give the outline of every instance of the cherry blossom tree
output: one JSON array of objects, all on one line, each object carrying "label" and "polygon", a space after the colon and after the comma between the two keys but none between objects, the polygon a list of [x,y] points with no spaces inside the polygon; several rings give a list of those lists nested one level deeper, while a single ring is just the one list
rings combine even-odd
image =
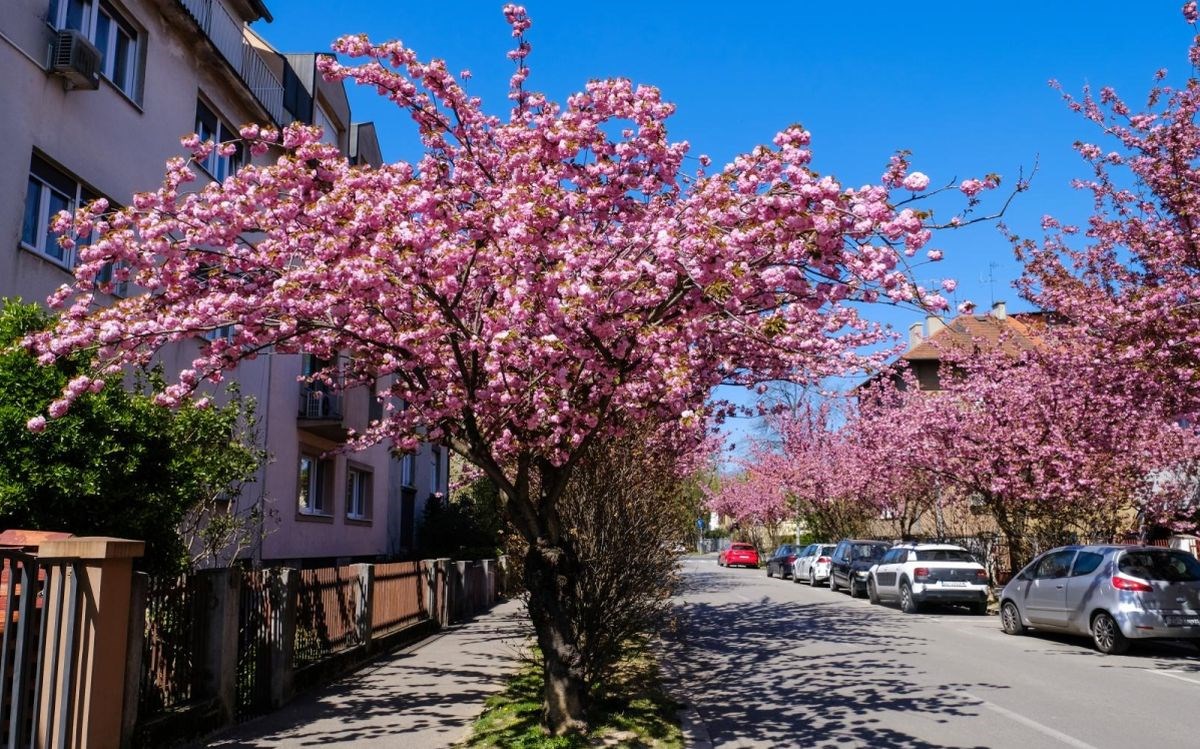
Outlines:
[{"label": "cherry blossom tree", "polygon": [[[59,229],[98,239],[80,248],[75,282],[50,300],[64,311],[57,329],[30,341],[45,364],[78,351],[90,356],[95,372],[72,380],[47,415],[56,419],[100,377],[148,362],[167,345],[228,325],[233,334],[213,341],[160,397],[168,405],[190,397],[258,354],[302,352],[349,363],[346,370],[314,373],[330,389],[375,385],[385,415],[352,438],[350,448],[386,441],[406,452],[425,439],[446,444],[497,483],[507,518],[529,544],[525,567],[531,616],[545,662],[547,723],[556,734],[584,728],[587,693],[567,615],[578,557],[559,510],[560,495],[589,444],[621,435],[632,424],[675,424],[693,430],[724,409],[706,401],[715,384],[817,379],[859,363],[858,347],[879,341],[884,333],[856,313],[858,303],[890,300],[941,310],[946,300],[912,281],[907,265],[929,243],[929,216],[904,205],[930,184],[897,154],[879,184],[850,188],[811,170],[810,134],[796,124],[716,170],[703,155],[689,162],[689,143],[667,138],[672,107],[655,88],[620,79],[592,81],[560,105],[526,86],[529,18],[520,6],[504,9],[516,42],[507,116],[491,115],[441,60],[423,61],[401,42],[373,43],[363,35],[339,39],[334,50],[360,65],[322,58],[321,71],[330,80],[352,79],[391,100],[415,122],[425,152],[419,160],[375,168],[349,165],[336,148],[320,142],[320,130],[295,123],[280,131],[251,125],[240,129],[242,144],[261,159],[224,180],[195,189],[193,163],[212,151],[231,152],[238,144],[184,139],[192,157],[171,160],[162,187],[113,212],[102,200],[58,222]],[[97,294],[127,279],[145,292],[99,308]],[[972,205],[994,178],[961,184]]]},{"label": "cherry blossom tree", "polygon": [[[1159,70],[1143,109],[1131,104],[1111,88],[1085,89],[1081,98],[1063,93],[1069,107],[1099,128],[1100,141],[1076,141],[1075,148],[1090,167],[1091,176],[1074,182],[1075,187],[1092,195],[1094,211],[1082,227],[1047,215],[1042,222],[1046,235],[1041,241],[1012,236],[1020,258],[1027,262],[1022,291],[1043,308],[1056,310],[1083,327],[1093,341],[1093,348],[1124,366],[1135,367],[1172,401],[1181,416],[1200,412],[1200,166],[1196,161],[1200,146],[1200,82],[1195,73],[1200,61],[1200,37],[1196,37],[1187,55],[1192,72],[1181,87],[1167,86],[1167,70]],[[1183,5],[1184,18],[1195,28],[1198,16],[1196,2]]]}]

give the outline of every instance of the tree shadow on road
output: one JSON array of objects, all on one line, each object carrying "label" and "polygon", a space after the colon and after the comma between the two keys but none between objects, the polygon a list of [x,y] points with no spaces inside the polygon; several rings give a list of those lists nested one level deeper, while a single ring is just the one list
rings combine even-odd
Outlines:
[{"label": "tree shadow on road", "polygon": [[[980,715],[980,701],[968,693],[975,689],[1004,689],[1001,685],[977,683],[943,683],[935,687],[917,685],[913,676],[923,673],[917,654],[928,638],[916,636],[892,612],[844,606],[839,602],[804,603],[775,601],[765,597],[753,603],[715,604],[695,601],[683,604],[677,634],[664,644],[666,669],[684,697],[693,699],[717,746],[840,747],[852,746],[939,749],[943,746],[884,724],[888,714],[907,713],[921,723],[943,724],[955,718]],[[729,589],[728,577],[702,573],[689,576],[684,596]]]}]

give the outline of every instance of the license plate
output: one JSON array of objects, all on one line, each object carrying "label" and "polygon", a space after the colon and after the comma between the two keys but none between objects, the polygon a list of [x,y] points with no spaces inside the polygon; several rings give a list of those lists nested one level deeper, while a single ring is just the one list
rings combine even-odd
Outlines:
[{"label": "license plate", "polygon": [[1200,627],[1200,616],[1188,616],[1168,615],[1164,617],[1167,626],[1177,626]]},{"label": "license plate", "polygon": [[961,581],[943,581],[942,584],[945,587],[966,587],[968,583]]}]

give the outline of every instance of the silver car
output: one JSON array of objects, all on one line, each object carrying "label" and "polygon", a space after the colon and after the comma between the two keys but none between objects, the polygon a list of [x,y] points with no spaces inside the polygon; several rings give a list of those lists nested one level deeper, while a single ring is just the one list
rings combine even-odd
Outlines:
[{"label": "silver car", "polygon": [[1004,588],[1001,595],[1001,622],[1004,632],[1014,635],[1025,633],[1026,627],[1091,636],[1099,652],[1116,655],[1127,650],[1132,640],[1154,638],[1200,638],[1200,561],[1186,552],[1159,547],[1098,545],[1062,547],[1042,554],[1017,574]]},{"label": "silver car", "polygon": [[798,554],[793,564],[793,581],[797,583],[806,582],[814,587],[819,583],[827,581],[829,577],[830,559],[835,546],[831,544],[817,544],[811,544]]}]

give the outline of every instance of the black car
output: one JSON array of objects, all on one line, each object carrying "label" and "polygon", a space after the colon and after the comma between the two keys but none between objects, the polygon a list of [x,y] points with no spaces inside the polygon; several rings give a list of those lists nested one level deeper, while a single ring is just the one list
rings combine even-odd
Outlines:
[{"label": "black car", "polygon": [[787,579],[793,575],[793,564],[801,547],[790,544],[784,544],[777,548],[768,560],[767,565],[767,576],[772,577],[777,573],[780,578]]},{"label": "black car", "polygon": [[845,539],[838,544],[832,555],[829,583],[830,590],[835,591],[843,587],[847,589],[852,597],[866,596],[867,591],[867,582],[870,568],[879,561],[888,550],[892,547],[891,543],[875,540],[859,540]]}]

